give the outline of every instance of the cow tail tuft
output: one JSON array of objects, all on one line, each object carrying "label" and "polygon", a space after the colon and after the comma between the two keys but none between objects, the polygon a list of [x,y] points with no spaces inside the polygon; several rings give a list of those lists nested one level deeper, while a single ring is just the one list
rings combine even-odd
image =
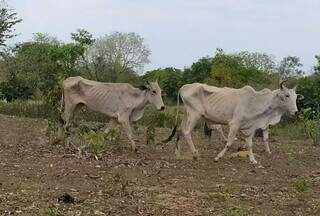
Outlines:
[{"label": "cow tail tuft", "polygon": [[170,136],[166,139],[161,142],[165,144],[166,143],[167,143],[172,140],[172,139],[175,135],[178,127],[178,123],[179,109],[179,105],[180,93],[180,89],[177,96],[177,109],[176,113],[175,124]]},{"label": "cow tail tuft", "polygon": [[209,128],[206,121],[205,120],[204,129],[204,134],[210,139],[212,135],[212,129]]}]

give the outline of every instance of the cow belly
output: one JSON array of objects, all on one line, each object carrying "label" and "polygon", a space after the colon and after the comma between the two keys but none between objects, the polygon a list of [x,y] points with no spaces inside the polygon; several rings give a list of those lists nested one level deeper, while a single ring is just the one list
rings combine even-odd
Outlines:
[{"label": "cow belly", "polygon": [[205,114],[205,118],[208,119],[213,122],[219,124],[227,124],[232,120],[233,114],[233,110],[227,107],[226,108],[220,107],[209,107],[211,108],[207,108]]},{"label": "cow belly", "polygon": [[103,113],[108,115],[112,117],[115,117],[117,112],[119,111],[119,98],[115,95],[110,94],[107,98],[99,97],[100,96],[94,97],[86,97],[86,106],[91,110],[97,112]]}]

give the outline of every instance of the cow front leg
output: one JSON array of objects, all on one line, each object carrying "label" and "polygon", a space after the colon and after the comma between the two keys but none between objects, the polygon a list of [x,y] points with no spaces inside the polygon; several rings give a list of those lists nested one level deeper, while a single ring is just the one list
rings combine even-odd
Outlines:
[{"label": "cow front leg", "polygon": [[236,126],[230,126],[228,137],[227,143],[226,144],[223,150],[216,156],[214,160],[217,161],[222,157],[223,157],[226,152],[227,152],[228,148],[230,148],[234,141],[238,130],[238,127]]},{"label": "cow front leg", "polygon": [[268,142],[269,138],[269,130],[267,127],[264,131],[263,129],[263,140],[265,147],[266,152],[270,154],[271,154],[271,152],[269,146],[269,140]]},{"label": "cow front leg", "polygon": [[253,150],[252,152],[253,143],[252,139],[254,134],[253,132],[253,134],[247,137],[246,139],[246,143],[248,148],[249,154],[249,159],[251,163],[256,164],[257,164],[257,162],[254,157]]},{"label": "cow front leg", "polygon": [[131,143],[131,145],[132,151],[136,152],[137,151],[135,142],[133,138],[133,135],[130,123],[129,118],[119,118],[118,120],[120,124],[121,124],[125,131],[126,131],[127,135],[128,138]]},{"label": "cow front leg", "polygon": [[195,147],[193,143],[191,133],[200,117],[198,114],[194,113],[188,113],[187,119],[185,122],[184,127],[182,127],[182,132],[189,146],[192,153],[193,157],[195,160],[198,159],[199,155],[198,156],[198,151]]},{"label": "cow front leg", "polygon": [[115,120],[117,119],[111,118],[109,122],[109,123],[104,131],[104,133],[108,134],[109,133],[111,129],[118,129],[118,122]]}]

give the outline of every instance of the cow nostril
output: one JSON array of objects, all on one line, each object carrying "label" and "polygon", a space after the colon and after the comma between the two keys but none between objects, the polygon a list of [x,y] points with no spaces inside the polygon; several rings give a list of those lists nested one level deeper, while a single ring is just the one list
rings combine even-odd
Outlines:
[{"label": "cow nostril", "polygon": [[162,105],[161,110],[164,110],[165,108],[165,106],[163,106]]}]

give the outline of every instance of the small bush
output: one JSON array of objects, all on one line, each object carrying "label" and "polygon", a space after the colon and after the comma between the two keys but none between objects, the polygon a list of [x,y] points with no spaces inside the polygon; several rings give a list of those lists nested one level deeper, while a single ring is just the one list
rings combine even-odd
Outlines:
[{"label": "small bush", "polygon": [[49,208],[45,210],[41,213],[38,215],[43,216],[60,216],[63,214],[59,213],[59,212],[56,208],[50,207]]},{"label": "small bush", "polygon": [[155,129],[154,125],[150,125],[147,127],[146,134],[146,139],[147,145],[152,144],[156,143],[155,142]]},{"label": "small bush", "polygon": [[[139,122],[142,125],[144,125],[148,127],[149,125],[153,125],[155,127],[162,127],[171,128],[175,126],[176,118],[177,107],[166,107],[168,108],[164,111],[156,111],[152,108],[151,107],[147,107],[143,117]],[[181,113],[181,112],[179,109],[179,117]]]},{"label": "small bush", "polygon": [[[154,144],[155,142],[155,131],[156,127],[161,127],[172,128],[174,127],[176,123],[176,119],[177,109],[175,106],[174,108],[170,107],[169,106],[165,112],[161,112],[155,111],[152,109],[148,107],[146,110],[145,114],[141,121],[138,122],[146,127],[146,140],[147,144]],[[178,117],[178,125],[180,122],[180,117],[179,115]],[[179,109],[179,114],[180,116],[180,111]]]},{"label": "small bush", "polygon": [[97,128],[96,130],[92,129],[88,130],[83,127],[79,133],[80,145],[79,149],[82,149],[82,151],[86,151],[87,153],[92,154],[95,159],[100,159],[102,155],[102,153],[106,150],[106,146],[119,144],[120,138],[120,131],[114,128],[108,130],[107,134],[103,131],[99,131]]},{"label": "small bush", "polygon": [[294,188],[299,192],[305,192],[309,190],[310,189],[310,185],[308,181],[304,179],[300,179],[296,180],[293,184]]},{"label": "small bush", "polygon": [[305,131],[304,124],[298,119],[294,119],[296,120],[292,120],[289,122],[281,122],[278,124],[274,126],[271,126],[270,130],[272,134],[270,135],[272,136],[276,136],[284,139],[297,140],[305,140],[307,137],[305,133]]},{"label": "small bush", "polygon": [[302,113],[301,118],[304,124],[305,129],[305,133],[306,133],[308,137],[312,139],[314,145],[320,145],[320,113],[318,112],[316,112],[310,108],[308,108],[303,110],[303,115]]},{"label": "small bush", "polygon": [[39,118],[45,118],[47,113],[47,109],[49,109],[40,101],[33,101],[29,100],[25,101],[17,100],[16,101],[8,103],[4,102],[0,102],[0,113],[2,114],[16,116],[24,117]]},{"label": "small bush", "polygon": [[250,215],[249,212],[249,210],[241,207],[232,207],[234,208],[229,208],[224,212],[224,216],[246,216]]}]

